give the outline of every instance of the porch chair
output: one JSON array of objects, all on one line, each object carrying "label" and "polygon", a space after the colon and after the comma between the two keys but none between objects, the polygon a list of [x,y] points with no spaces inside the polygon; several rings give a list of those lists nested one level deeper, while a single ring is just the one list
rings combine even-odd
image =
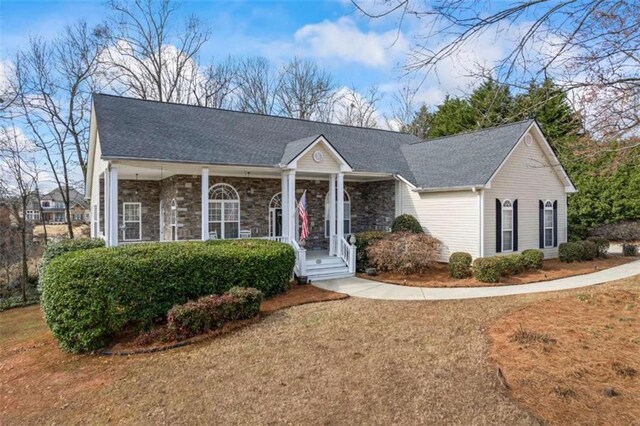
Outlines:
[{"label": "porch chair", "polygon": [[240,230],[239,234],[239,238],[251,238],[251,230],[249,229],[247,230]]},{"label": "porch chair", "polygon": [[216,240],[218,239],[218,235],[216,230],[209,232],[209,239],[213,239]]}]

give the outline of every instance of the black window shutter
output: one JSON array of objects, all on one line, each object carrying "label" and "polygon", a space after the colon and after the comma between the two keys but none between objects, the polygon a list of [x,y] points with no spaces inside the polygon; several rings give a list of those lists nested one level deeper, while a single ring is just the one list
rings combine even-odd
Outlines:
[{"label": "black window shutter", "polygon": [[553,204],[553,242],[554,247],[558,247],[558,202],[556,199]]},{"label": "black window shutter", "polygon": [[542,249],[544,248],[544,202],[541,200],[539,200],[539,248]]},{"label": "black window shutter", "polygon": [[496,198],[496,253],[502,252],[502,204],[500,200]]},{"label": "black window shutter", "polygon": [[513,236],[513,251],[518,251],[518,200],[516,199],[513,203],[513,224],[512,222],[513,230],[512,234]]}]

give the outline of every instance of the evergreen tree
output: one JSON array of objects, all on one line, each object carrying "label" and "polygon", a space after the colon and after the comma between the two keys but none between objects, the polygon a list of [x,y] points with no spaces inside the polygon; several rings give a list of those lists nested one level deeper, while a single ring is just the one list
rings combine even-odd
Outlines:
[{"label": "evergreen tree", "polygon": [[473,112],[476,124],[476,128],[483,128],[494,127],[498,125],[516,121],[516,117],[513,112],[513,99],[510,93],[508,86],[498,83],[491,78],[488,78],[478,87],[474,90],[469,99],[469,103]]},{"label": "evergreen tree", "polygon": [[437,109],[431,120],[431,127],[429,133],[430,138],[445,136],[471,130],[476,128],[476,122],[473,111],[467,99],[453,98],[447,95],[443,103],[437,107]]},{"label": "evergreen tree", "polygon": [[427,106],[423,104],[417,112],[416,111],[412,120],[409,124],[402,127],[401,131],[412,134],[417,137],[422,139],[426,139],[430,134],[430,130],[432,123],[433,118],[433,114],[428,110]]}]

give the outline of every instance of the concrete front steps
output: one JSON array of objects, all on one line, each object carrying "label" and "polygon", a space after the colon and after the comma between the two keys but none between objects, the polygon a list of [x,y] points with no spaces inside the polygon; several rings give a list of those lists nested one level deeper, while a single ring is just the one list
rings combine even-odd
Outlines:
[{"label": "concrete front steps", "polygon": [[348,277],[355,275],[351,273],[350,274],[348,266],[340,257],[334,256],[327,255],[315,256],[306,260],[306,274],[311,282]]}]

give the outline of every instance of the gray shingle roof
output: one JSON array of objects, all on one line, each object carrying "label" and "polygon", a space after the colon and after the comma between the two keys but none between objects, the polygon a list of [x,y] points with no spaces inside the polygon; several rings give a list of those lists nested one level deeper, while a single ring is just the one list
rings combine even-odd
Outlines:
[{"label": "gray shingle roof", "polygon": [[484,184],[506,157],[532,120],[460,135],[425,141],[408,134],[383,130],[362,128],[233,111],[96,94],[93,99],[103,158],[109,159],[122,158],[217,164],[274,166],[292,159],[322,134],[356,172],[395,173],[421,188],[440,188],[458,186],[472,186]]},{"label": "gray shingle roof", "polygon": [[281,164],[288,164],[308,147],[322,135],[314,135],[287,143],[285,147],[284,153],[281,159]]},{"label": "gray shingle roof", "polygon": [[427,189],[434,188],[477,186],[484,185],[490,178],[510,152],[524,133],[533,122],[532,119],[511,124],[485,129],[470,133],[459,134],[403,146],[402,150],[414,175],[417,186]]}]

